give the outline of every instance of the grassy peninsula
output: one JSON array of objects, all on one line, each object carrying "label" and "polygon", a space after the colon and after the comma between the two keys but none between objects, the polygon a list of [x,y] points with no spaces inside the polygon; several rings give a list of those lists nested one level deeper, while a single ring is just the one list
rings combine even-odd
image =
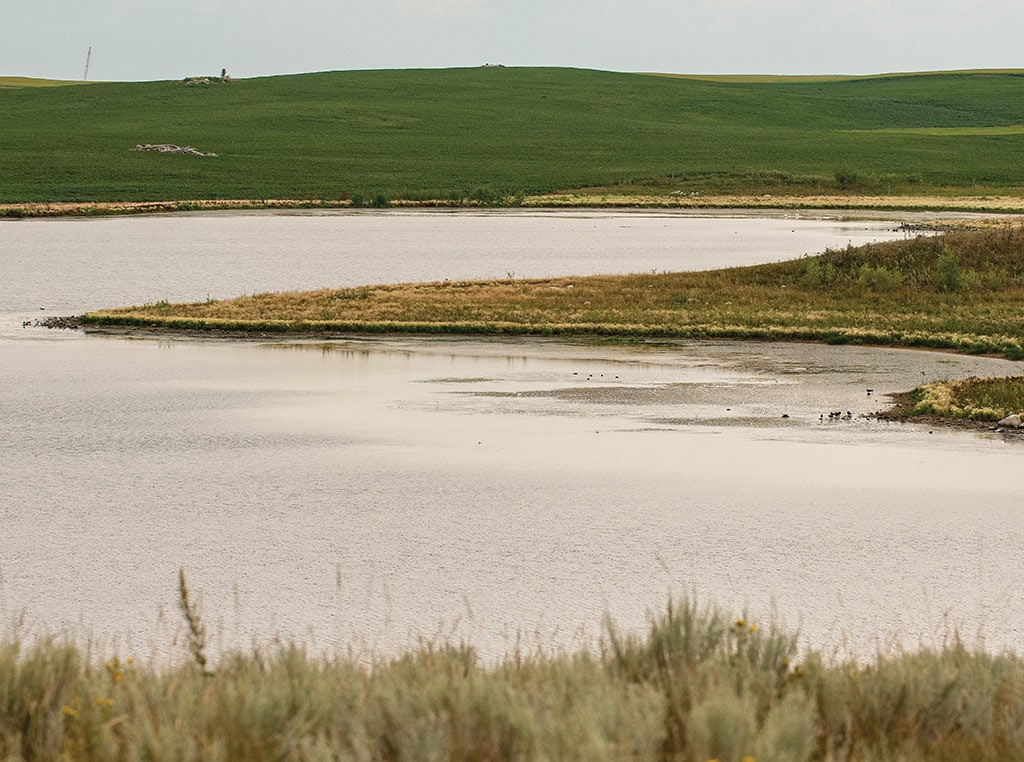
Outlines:
[{"label": "grassy peninsula", "polygon": [[[1024,171],[1024,71],[973,71],[863,77],[672,77],[557,68],[468,68],[464,69],[333,72],[240,80],[213,78],[174,81],[51,86],[59,83],[6,79],[0,89],[0,124],[4,124],[4,149],[0,156],[0,212],[10,215],[106,209],[121,202],[201,205],[219,202],[381,205],[403,202],[501,205],[543,201],[551,193],[570,192],[560,203],[641,203],[715,205],[732,194],[779,205],[841,205],[842,199],[871,195],[875,207],[900,198],[900,205],[943,206],[946,199],[970,197],[970,208],[1020,208]],[[204,156],[132,150],[143,143],[192,147]]]},{"label": "grassy peninsula", "polygon": [[295,293],[272,293],[191,304],[159,303],[93,312],[81,317],[84,324],[252,332],[405,332],[409,333],[602,336],[621,338],[675,337],[813,341],[939,348],[1024,359],[1024,228],[1005,228],[927,236],[831,251],[786,262],[702,272],[667,273],[366,286]]},{"label": "grassy peninsula", "polygon": [[568,653],[511,653],[496,664],[485,664],[469,646],[431,642],[395,658],[315,657],[290,644],[207,660],[202,620],[186,599],[187,643],[193,657],[164,670],[123,657],[99,662],[75,645],[52,640],[31,645],[10,640],[0,643],[0,753],[6,759],[45,760],[206,759],[259,760],[649,760],[779,762],[903,760],[910,762],[1000,761],[1024,757],[1024,660],[1013,654],[994,655],[968,648],[952,635],[944,648],[882,653],[864,663],[839,663],[814,650],[798,651],[796,637],[771,623],[752,622],[688,600],[672,603],[651,618],[646,634],[624,636],[610,624],[599,647]]},{"label": "grassy peninsula", "polygon": [[915,419],[934,419],[966,425],[998,422],[1007,417],[1024,413],[1024,374],[1006,377],[980,378],[974,377],[958,381],[936,381],[916,388],[898,398],[893,409],[884,413],[885,418],[893,420]]}]

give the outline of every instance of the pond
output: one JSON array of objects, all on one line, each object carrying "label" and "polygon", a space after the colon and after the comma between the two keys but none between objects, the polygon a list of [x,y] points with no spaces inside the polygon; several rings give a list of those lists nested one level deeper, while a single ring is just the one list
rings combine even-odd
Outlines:
[{"label": "pond", "polygon": [[[181,566],[201,598],[215,649],[293,637],[316,649],[394,652],[424,637],[466,639],[492,657],[520,645],[560,648],[594,641],[606,613],[626,628],[642,627],[646,612],[688,592],[764,620],[773,616],[802,633],[803,642],[846,656],[960,636],[995,648],[1024,646],[1019,545],[1021,443],[995,435],[883,423],[863,416],[885,406],[885,396],[929,379],[1013,373],[1018,366],[1004,360],[905,350],[724,342],[668,342],[623,346],[586,342],[407,338],[282,342],[103,335],[21,328],[20,317],[123,303],[301,287],[449,277],[565,272],[657,270],[728,264],[741,228],[750,241],[745,262],[813,252],[810,228],[830,246],[892,234],[893,223],[590,213],[575,215],[194,216],[0,224],[5,284],[0,350],[2,493],[0,512],[0,627],[73,632],[124,652],[179,659],[176,575]],[[561,241],[533,262],[523,238],[528,227],[537,241]],[[690,252],[689,241],[703,235],[724,254]],[[592,250],[606,257],[586,270]]]}]

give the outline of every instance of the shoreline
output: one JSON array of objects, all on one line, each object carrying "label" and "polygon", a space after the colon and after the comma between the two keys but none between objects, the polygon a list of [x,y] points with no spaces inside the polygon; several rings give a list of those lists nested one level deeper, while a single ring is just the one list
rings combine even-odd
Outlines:
[{"label": "shoreline", "polygon": [[719,212],[743,212],[748,214],[802,212],[827,212],[857,216],[882,214],[999,215],[1024,217],[1024,196],[968,195],[941,196],[817,195],[752,195],[748,194],[691,196],[628,194],[619,195],[567,192],[526,196],[520,203],[484,204],[470,200],[392,200],[380,207],[357,206],[346,200],[300,199],[228,199],[80,202],[22,202],[0,203],[0,219],[109,216],[225,211],[264,211],[343,210],[380,213],[387,210],[490,211],[498,212],[527,211],[601,210],[686,212],[696,214]]},{"label": "shoreline", "polygon": [[[289,344],[361,342],[400,340],[424,341],[543,342],[632,346],[644,345],[671,346],[677,344],[712,342],[768,344],[821,344],[815,341],[778,340],[720,337],[671,337],[651,338],[608,335],[531,335],[485,334],[479,335],[416,333],[303,332],[283,333],[235,331],[220,329],[187,329],[159,326],[128,326],[80,324],[75,316],[58,318],[59,324],[46,325],[46,321],[36,321],[36,326],[76,331],[100,336],[194,342],[231,342]],[[1003,435],[1005,440],[1024,441],[1024,430],[1003,428],[990,421],[936,414],[914,415],[909,412],[913,406],[910,402],[911,390],[884,394],[888,400],[887,407],[865,416],[874,420],[951,430],[983,432]],[[891,344],[873,344],[864,346],[915,352],[958,353],[953,349]],[[999,357],[992,353],[986,357]]]},{"label": "shoreline", "polygon": [[[942,348],[969,354],[1004,354],[1010,359],[1021,359],[1019,296],[1024,280],[1015,268],[1024,227],[952,232],[937,239],[909,228],[905,239],[750,267],[675,273],[388,284],[349,288],[267,293],[202,303],[170,304],[166,302],[91,311],[77,318],[84,325],[277,334],[392,334],[590,336],[632,340],[676,338],[715,338]],[[936,281],[940,250],[960,250],[953,258],[956,279],[946,287]]]}]

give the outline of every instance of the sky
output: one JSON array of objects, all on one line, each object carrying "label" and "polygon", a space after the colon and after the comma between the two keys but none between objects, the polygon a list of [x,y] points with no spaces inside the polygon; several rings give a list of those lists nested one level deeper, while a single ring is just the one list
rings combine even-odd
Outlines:
[{"label": "sky", "polygon": [[856,74],[984,68],[1024,68],[1024,18],[1018,0],[769,0],[298,0],[287,3],[253,0],[0,0],[0,75],[82,80],[90,46],[89,80],[151,80],[220,73],[223,68],[234,78],[331,70],[464,67],[497,62],[509,66],[565,66],[608,70],[705,74]]}]

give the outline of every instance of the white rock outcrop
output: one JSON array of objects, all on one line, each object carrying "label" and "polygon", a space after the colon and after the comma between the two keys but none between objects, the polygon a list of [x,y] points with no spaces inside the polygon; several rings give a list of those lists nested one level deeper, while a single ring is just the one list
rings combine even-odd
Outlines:
[{"label": "white rock outcrop", "polygon": [[1020,414],[1013,414],[1004,418],[997,423],[997,426],[1004,428],[1021,429],[1024,425]]},{"label": "white rock outcrop", "polygon": [[136,151],[153,152],[182,154],[195,156],[210,157],[216,156],[218,154],[207,152],[202,152],[190,146],[179,146],[171,144],[138,144],[132,150]]}]

